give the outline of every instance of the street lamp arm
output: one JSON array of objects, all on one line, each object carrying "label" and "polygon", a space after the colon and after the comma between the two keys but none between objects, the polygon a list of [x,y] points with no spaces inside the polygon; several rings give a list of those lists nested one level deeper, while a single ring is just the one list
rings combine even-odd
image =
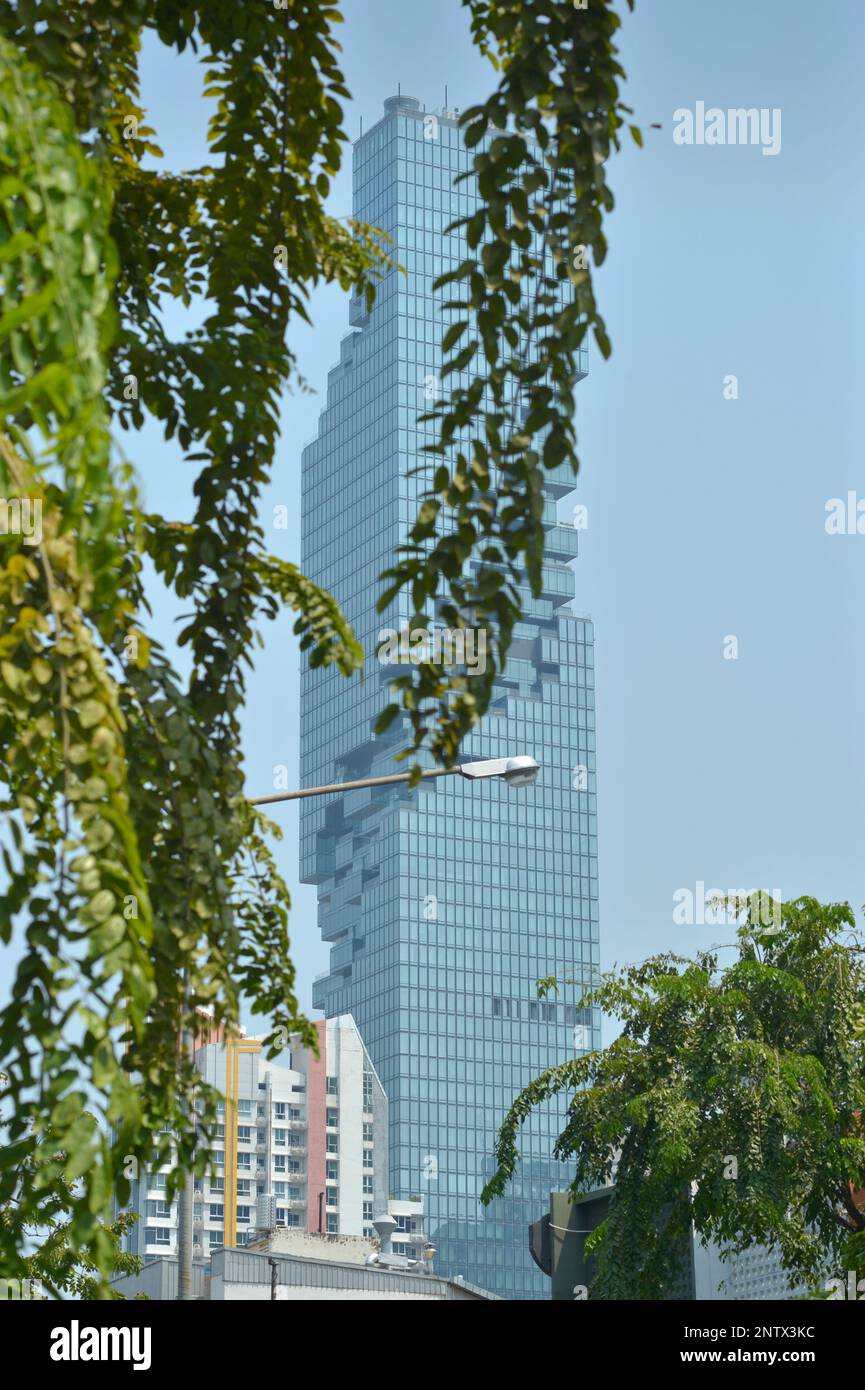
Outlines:
[{"label": "street lamp arm", "polygon": [[[251,805],[263,805],[320,795],[342,793],[352,790],[392,784],[408,782],[411,776],[410,772],[401,773],[332,784],[319,787],[300,789],[251,799]],[[456,774],[460,772],[459,767],[422,770],[421,776],[425,778]]]},{"label": "street lamp arm", "polygon": [[[468,762],[448,768],[422,769],[420,778],[430,778],[458,774],[470,781],[497,778],[503,778],[510,786],[521,787],[533,784],[537,776],[539,766],[533,757],[522,755],[514,757],[509,757]],[[409,782],[412,776],[411,772],[393,774],[367,778],[317,787],[300,789],[251,799],[251,805],[263,805],[327,794],[340,794],[351,790]]]}]

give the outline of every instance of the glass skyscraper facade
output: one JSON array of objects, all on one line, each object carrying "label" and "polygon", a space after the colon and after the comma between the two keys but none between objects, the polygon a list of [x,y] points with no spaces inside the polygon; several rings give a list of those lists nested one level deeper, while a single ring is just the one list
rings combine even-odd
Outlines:
[{"label": "glass skyscraper facade", "polygon": [[[523,1129],[521,1166],[508,1197],[481,1209],[478,1193],[492,1171],[497,1128],[518,1090],[548,1066],[599,1043],[600,1019],[579,1014],[574,1005],[599,968],[593,630],[591,622],[572,610],[577,529],[557,519],[560,500],[574,489],[570,473],[546,487],[547,548],[541,598],[524,593],[525,610],[489,715],[463,746],[466,759],[529,753],[542,765],[538,782],[527,789],[454,777],[432,779],[416,789],[375,788],[301,802],[301,877],[318,885],[320,931],[331,947],[330,970],[315,983],[314,1003],[328,1015],[352,1013],[389,1098],[391,1186],[395,1198],[422,1195],[438,1272],[456,1274],[509,1298],[549,1298],[549,1282],[528,1255],[528,1226],[548,1208],[550,1191],[567,1185],[569,1169],[551,1159],[565,1100],[534,1117]],[[411,97],[388,98],[384,116],[354,147],[354,216],[390,233],[399,265],[386,275],[371,312],[353,300],[338,364],[331,370],[317,437],[303,452],[303,570],[340,600],[367,652],[366,680],[348,682],[332,671],[303,669],[301,712],[301,770],[303,786],[395,772],[394,753],[408,741],[398,722],[380,739],[370,733],[395,671],[375,656],[382,628],[397,629],[410,618],[408,604],[383,617],[376,613],[380,574],[405,536],[429,477],[409,476],[430,457],[419,452],[433,434],[416,420],[435,397],[441,364],[442,313],[432,280],[462,259],[460,233],[444,236],[444,226],[477,206],[472,182],[452,183],[471,164],[452,113],[425,113]],[[561,983],[559,993],[539,1001],[535,982],[552,975]]]}]

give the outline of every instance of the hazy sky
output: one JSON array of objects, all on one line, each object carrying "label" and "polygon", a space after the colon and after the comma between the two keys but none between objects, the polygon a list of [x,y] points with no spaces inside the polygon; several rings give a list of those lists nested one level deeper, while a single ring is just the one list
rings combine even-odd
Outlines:
[{"label": "hazy sky", "polygon": [[[688,951],[730,937],[730,929],[673,925],[673,895],[678,889],[751,887],[865,902],[862,723],[865,536],[825,534],[826,502],[854,490],[865,500],[861,445],[863,254],[861,67],[865,14],[861,1],[751,0],[640,0],[620,32],[627,98],[647,132],[643,152],[630,144],[609,170],[618,205],[607,226],[611,253],[596,282],[615,353],[606,365],[593,350],[589,378],[579,387],[580,499],[590,510],[577,575],[577,608],[595,619],[597,648],[598,785],[602,963],[638,958],[668,947]],[[344,69],[354,98],[346,124],[352,136],[380,116],[383,98],[400,88],[431,106],[468,106],[491,87],[495,73],[471,48],[467,14],[458,0],[346,0]],[[297,767],[299,657],[288,617],[269,628],[256,664],[245,721],[249,791],[269,792],[275,763]],[[300,448],[314,434],[327,376],[348,325],[346,296],[328,289],[312,298],[313,330],[295,324],[289,340],[316,395],[287,397],[275,475],[263,519],[282,501],[298,519]],[[144,56],[144,96],[172,167],[191,167],[203,159],[206,109],[194,60],[169,54],[153,43]],[[702,102],[709,108],[755,107],[781,111],[781,151],[769,157],[757,146],[675,145],[673,112]],[[274,813],[286,829],[279,860],[293,892],[292,937],[304,1004],[328,956],[316,933],[315,888],[297,885],[297,815],[285,806]],[[178,517],[189,515],[191,468],[151,429],[125,445],[140,470],[148,503]],[[274,551],[298,559],[298,532],[270,530]],[[337,215],[351,211],[348,166],[331,202]],[[724,399],[724,380],[738,379],[738,399]],[[738,640],[738,660],[723,658],[729,636]]]}]

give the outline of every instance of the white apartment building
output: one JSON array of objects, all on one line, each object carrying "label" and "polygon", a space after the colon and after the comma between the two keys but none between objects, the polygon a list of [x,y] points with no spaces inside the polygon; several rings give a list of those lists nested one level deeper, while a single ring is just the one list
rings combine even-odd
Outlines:
[{"label": "white apartment building", "polygon": [[[204,1042],[195,1049],[195,1062],[204,1079],[222,1094],[208,1177],[194,1183],[193,1255],[206,1260],[215,1249],[245,1247],[257,1232],[280,1228],[374,1239],[373,1220],[389,1210],[398,1224],[393,1239],[393,1251],[419,1257],[424,1243],[421,1199],[395,1203],[388,1200],[388,1131],[387,1098],[351,1015],[318,1021],[319,1056],[293,1042],[273,1061],[266,1060],[263,1039],[247,1037]],[[130,1205],[140,1215],[126,1240],[127,1249],[147,1259],[177,1254],[178,1201],[167,1201],[168,1164],[160,1170],[144,1169],[134,1183]]]}]

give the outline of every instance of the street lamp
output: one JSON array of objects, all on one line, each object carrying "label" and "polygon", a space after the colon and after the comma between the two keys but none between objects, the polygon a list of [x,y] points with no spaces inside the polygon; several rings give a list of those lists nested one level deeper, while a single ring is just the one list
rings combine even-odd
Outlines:
[{"label": "street lamp", "polygon": [[[524,787],[532,784],[536,781],[539,765],[535,759],[525,754],[512,757],[483,760],[460,764],[450,768],[423,769],[421,773],[422,779],[458,774],[471,781],[480,779],[501,778],[514,787]],[[291,791],[251,799],[252,805],[262,805],[320,795],[345,792],[350,790],[408,782],[411,776],[411,772],[405,772]]]}]

